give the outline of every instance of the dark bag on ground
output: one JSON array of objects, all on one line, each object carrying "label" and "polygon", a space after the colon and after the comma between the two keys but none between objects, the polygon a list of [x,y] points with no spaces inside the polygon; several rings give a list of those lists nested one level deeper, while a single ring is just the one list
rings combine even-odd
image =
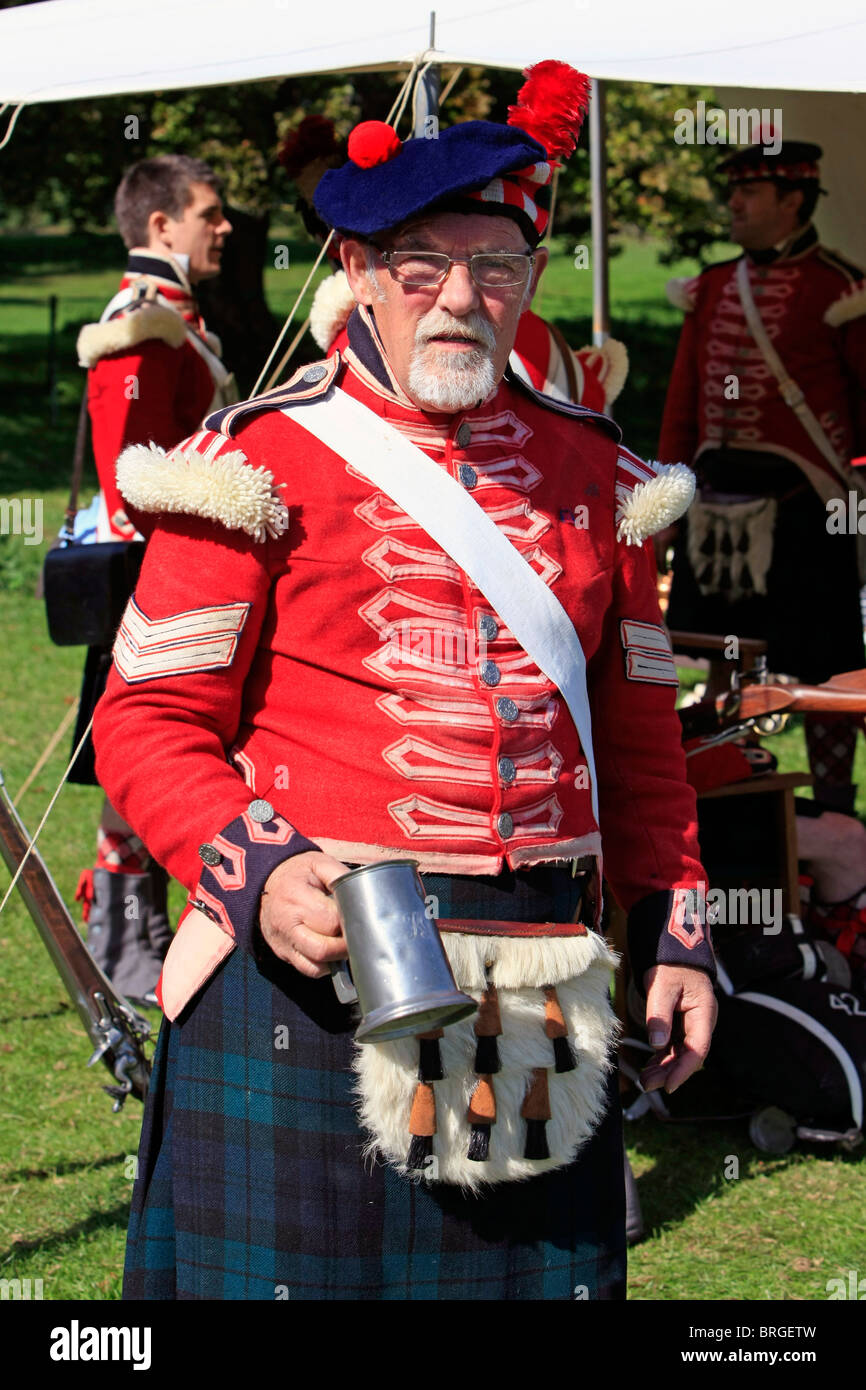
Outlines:
[{"label": "dark bag on ground", "polygon": [[824,957],[797,919],[788,919],[780,936],[765,936],[753,927],[750,934],[719,931],[716,946],[719,961],[718,1018],[706,1067],[751,1105],[777,1107],[792,1119],[792,1138],[854,1141],[863,1128],[864,1092],[866,1088],[866,1000],[849,985],[828,979]]}]

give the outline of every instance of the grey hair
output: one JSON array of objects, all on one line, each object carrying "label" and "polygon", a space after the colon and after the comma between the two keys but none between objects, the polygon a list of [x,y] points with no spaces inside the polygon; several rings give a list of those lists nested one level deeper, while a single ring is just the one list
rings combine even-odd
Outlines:
[{"label": "grey hair", "polygon": [[387,297],[385,292],[381,287],[375,273],[375,249],[371,243],[364,243],[363,247],[366,265],[366,276],[368,285],[375,298],[383,303]]}]

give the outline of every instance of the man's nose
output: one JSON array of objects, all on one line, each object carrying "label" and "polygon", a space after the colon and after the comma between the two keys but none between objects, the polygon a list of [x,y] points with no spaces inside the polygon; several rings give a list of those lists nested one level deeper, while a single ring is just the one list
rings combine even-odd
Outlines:
[{"label": "man's nose", "polygon": [[467,265],[452,263],[449,273],[440,288],[437,306],[447,310],[457,318],[479,307],[480,299],[478,289]]},{"label": "man's nose", "polygon": [[224,217],[222,222],[218,228],[218,234],[221,235],[226,236],[232,232],[232,225],[228,218]]}]

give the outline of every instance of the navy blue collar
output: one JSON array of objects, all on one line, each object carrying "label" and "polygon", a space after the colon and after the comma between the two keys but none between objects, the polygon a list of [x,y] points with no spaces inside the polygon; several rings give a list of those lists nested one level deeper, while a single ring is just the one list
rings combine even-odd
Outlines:
[{"label": "navy blue collar", "polygon": [[375,379],[380,385],[390,392],[394,392],[394,382],[386,364],[384,356],[384,348],[376,328],[374,316],[369,309],[365,316],[357,305],[348,319],[347,330],[350,347],[363,366]]}]

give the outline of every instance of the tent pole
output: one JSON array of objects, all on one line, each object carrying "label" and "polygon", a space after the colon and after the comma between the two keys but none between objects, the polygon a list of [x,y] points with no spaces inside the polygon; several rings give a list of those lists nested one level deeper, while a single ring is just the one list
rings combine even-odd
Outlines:
[{"label": "tent pole", "polygon": [[609,291],[607,235],[608,231],[606,176],[606,88],[603,80],[592,78],[591,83],[591,97],[589,109],[591,222],[593,288],[593,344],[600,347],[609,335]]},{"label": "tent pole", "polygon": [[[423,66],[416,81],[413,102],[413,135],[417,138],[435,138],[438,134],[438,120],[441,84],[441,68],[430,59]],[[431,11],[430,16],[429,51],[431,55],[435,47],[435,11]]]}]

